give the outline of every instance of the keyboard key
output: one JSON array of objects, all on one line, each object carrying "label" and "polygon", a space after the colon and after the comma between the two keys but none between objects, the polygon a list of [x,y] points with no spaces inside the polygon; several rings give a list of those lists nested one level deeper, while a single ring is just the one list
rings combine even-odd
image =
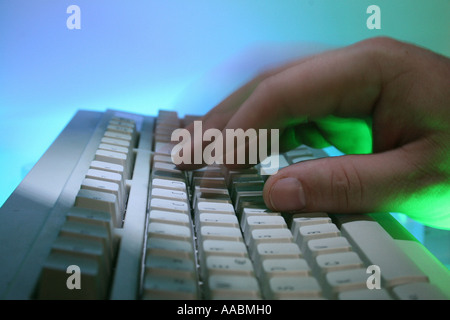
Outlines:
[{"label": "keyboard key", "polygon": [[286,276],[299,277],[306,276],[310,275],[311,271],[306,260],[298,258],[292,258],[288,259],[266,259],[262,261],[262,267],[261,269],[263,277],[267,280],[273,277],[280,276]]},{"label": "keyboard key", "polygon": [[198,294],[197,279],[189,279],[182,277],[154,275],[149,274],[144,277],[143,291],[143,300],[194,300],[198,298]]},{"label": "keyboard key", "polygon": [[187,227],[164,223],[152,222],[150,221],[148,228],[148,237],[162,238],[166,239],[179,240],[190,241],[192,236],[191,229]]},{"label": "keyboard key", "polygon": [[114,194],[85,189],[80,189],[77,195],[75,202],[75,206],[94,210],[99,211],[107,212],[111,214],[113,220],[116,227],[120,227],[122,224],[122,213],[119,207],[117,198]]},{"label": "keyboard key", "polygon": [[410,282],[427,282],[428,278],[406,255],[395,243],[388,233],[377,223],[372,221],[356,221],[354,222],[344,223],[341,228],[343,235],[347,238],[354,248],[360,255],[364,262],[369,265],[378,265],[381,271],[381,277],[386,286],[389,287]]},{"label": "keyboard key", "polygon": [[318,255],[315,259],[316,266],[319,268],[319,272],[323,273],[327,273],[333,271],[341,270],[346,269],[354,269],[363,267],[363,262],[355,252],[338,252],[340,253],[335,253]]},{"label": "keyboard key", "polygon": [[341,300],[392,300],[392,298],[389,294],[385,289],[373,289],[371,290],[366,288],[366,289],[355,290],[353,291],[348,291],[342,292],[338,294],[338,299]]},{"label": "keyboard key", "polygon": [[326,274],[326,285],[332,298],[334,298],[336,294],[343,291],[352,290],[363,289],[367,289],[367,283],[368,275],[365,268],[361,268],[357,269],[354,269],[335,271],[330,272]]},{"label": "keyboard key", "polygon": [[218,275],[234,275],[253,276],[254,272],[253,266],[251,260],[245,257],[231,257],[217,256],[211,255],[206,258],[206,262],[203,267],[207,276]]},{"label": "keyboard key", "polygon": [[229,227],[203,226],[198,234],[199,241],[210,240],[216,240],[237,241],[243,241],[242,235],[240,229],[238,228]]},{"label": "keyboard key", "polygon": [[448,300],[440,290],[436,287],[431,284],[422,282],[412,283],[400,285],[393,288],[393,292],[396,298],[403,300]]},{"label": "keyboard key", "polygon": [[322,297],[322,291],[316,279],[312,277],[274,277],[269,280],[268,285],[265,290],[265,299],[316,299]]},{"label": "keyboard key", "polygon": [[146,256],[145,265],[145,275],[175,276],[178,278],[196,279],[196,266],[193,260],[188,258],[180,257],[160,256],[151,254]]},{"label": "keyboard key", "polygon": [[153,179],[152,180],[152,184],[153,188],[162,188],[167,189],[184,191],[186,190],[186,186],[185,182],[181,181],[165,179],[155,178]]},{"label": "keyboard key", "polygon": [[237,300],[246,299],[257,299],[261,298],[259,286],[257,281],[255,277],[251,276],[218,275],[213,275],[209,277],[208,282],[206,296],[207,299],[239,299]]},{"label": "keyboard key", "polygon": [[150,204],[150,209],[153,210],[170,211],[184,213],[189,213],[189,208],[187,202],[184,201],[168,200],[169,199],[152,198]]},{"label": "keyboard key", "polygon": [[296,238],[295,240],[299,245],[302,251],[305,251],[306,245],[308,241],[314,239],[327,238],[336,237],[340,236],[340,232],[338,228],[334,224],[330,223],[325,224],[309,225],[300,227]]},{"label": "keyboard key", "polygon": [[312,259],[318,255],[339,252],[351,251],[351,247],[349,243],[346,238],[342,237],[335,237],[331,238],[314,239],[309,241],[306,246],[308,256]]},{"label": "keyboard key", "polygon": [[155,210],[151,210],[149,214],[149,218],[150,222],[156,222],[172,224],[184,226],[189,227],[191,226],[191,220],[189,215],[185,213],[180,213],[167,211]]},{"label": "keyboard key", "polygon": [[157,238],[153,237],[150,241],[147,241],[146,254],[149,255],[156,255],[161,256],[176,257],[187,258],[193,260],[194,258],[194,252],[193,245],[191,240],[175,240],[171,239]]}]

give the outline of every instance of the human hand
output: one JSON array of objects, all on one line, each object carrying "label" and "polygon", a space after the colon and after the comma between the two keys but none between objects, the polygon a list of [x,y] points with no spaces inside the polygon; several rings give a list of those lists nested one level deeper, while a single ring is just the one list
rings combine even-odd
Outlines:
[{"label": "human hand", "polygon": [[[418,47],[386,38],[375,38],[344,48],[309,57],[261,75],[232,94],[203,117],[203,129],[216,128],[223,132],[227,129],[280,129],[280,149],[286,150],[303,143],[318,149],[332,144],[348,155],[306,161],[284,168],[267,180],[264,189],[264,199],[267,206],[273,211],[322,212],[336,213],[403,212],[415,219],[432,226],[450,228],[450,59]],[[192,165],[180,165],[185,169],[192,169]]]}]

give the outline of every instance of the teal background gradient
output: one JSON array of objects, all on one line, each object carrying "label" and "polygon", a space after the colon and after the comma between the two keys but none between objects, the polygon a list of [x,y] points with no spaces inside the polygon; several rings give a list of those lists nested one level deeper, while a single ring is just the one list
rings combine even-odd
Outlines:
[{"label": "teal background gradient", "polygon": [[[181,114],[203,114],[235,88],[261,69],[299,56],[333,47],[348,45],[367,38],[383,35],[414,43],[450,57],[450,0],[444,0],[226,0],[167,0],[163,1],[139,0],[0,0],[0,206],[68,122],[78,109],[103,110],[110,108],[153,115],[161,108],[177,110]],[[67,7],[74,4],[81,8],[81,30],[70,30],[66,27]],[[370,30],[366,27],[367,7],[374,4],[381,8],[381,30]],[[425,232],[422,226],[412,225],[419,230],[416,234],[421,241]],[[399,217],[404,224],[412,223],[404,217]]]}]

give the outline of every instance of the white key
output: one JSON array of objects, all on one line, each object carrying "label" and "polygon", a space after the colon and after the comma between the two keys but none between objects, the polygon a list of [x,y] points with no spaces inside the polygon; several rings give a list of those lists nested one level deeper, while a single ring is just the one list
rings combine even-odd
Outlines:
[{"label": "white key", "polygon": [[114,194],[117,198],[119,207],[121,211],[123,211],[125,206],[124,202],[123,195],[119,193],[119,185],[120,184],[111,182],[94,179],[91,179],[88,178],[84,179],[81,185],[81,189],[86,189]]},{"label": "white key", "polygon": [[197,212],[200,213],[219,213],[232,214],[234,215],[235,213],[233,205],[229,204],[230,203],[216,202],[205,202],[201,201],[197,203]]},{"label": "white key", "polygon": [[[179,226],[171,224],[152,222],[150,222],[148,226],[148,236],[151,237],[178,240],[190,241],[192,237],[192,234],[190,228],[183,226]],[[152,240],[147,240],[150,241]]]},{"label": "white key", "polygon": [[104,226],[87,223],[80,222],[76,221],[66,221],[63,225],[60,230],[60,236],[64,236],[94,241],[100,244],[104,248],[104,252],[106,253],[109,260],[111,260],[113,255],[113,245],[111,235],[108,228]]},{"label": "white key", "polygon": [[104,136],[106,137],[123,140],[131,142],[132,140],[132,136],[129,134],[125,134],[113,131],[107,130],[106,132],[105,130]]},{"label": "white key", "polygon": [[217,274],[230,275],[241,275],[252,276],[254,273],[253,266],[251,260],[245,257],[229,257],[217,256],[211,255],[206,258],[205,269],[208,276]]},{"label": "white key", "polygon": [[225,227],[205,226],[201,227],[198,236],[201,241],[210,240],[217,240],[238,241],[243,241],[241,232],[239,228]]},{"label": "white key", "polygon": [[267,259],[276,259],[297,258],[301,258],[302,254],[297,244],[295,243],[261,243],[257,245],[255,252],[256,253],[255,258],[262,263],[262,260]]},{"label": "white key", "polygon": [[304,299],[321,298],[322,294],[321,289],[316,279],[312,277],[274,277],[269,280],[269,290],[265,291],[267,299]]},{"label": "white key", "polygon": [[150,209],[153,210],[171,211],[176,212],[185,213],[189,213],[189,208],[187,202],[183,201],[179,201],[164,199],[156,198],[152,198],[150,202]]},{"label": "white key", "polygon": [[115,123],[111,123],[111,121],[107,128],[108,131],[116,132],[129,135],[133,135],[135,132],[133,129],[128,126],[119,125]]},{"label": "white key", "polygon": [[59,236],[52,245],[51,252],[58,252],[84,258],[96,260],[98,264],[102,272],[103,272],[107,275],[109,275],[111,271],[111,258],[106,250],[102,244],[94,240],[63,236]]},{"label": "white key", "polygon": [[282,215],[278,212],[271,212],[270,210],[262,208],[244,208],[242,209],[241,218],[241,230],[245,230],[247,222],[247,218],[251,216],[259,215],[260,216],[278,216]]},{"label": "white key", "polygon": [[244,236],[248,245],[250,241],[252,231],[258,229],[268,229],[283,228],[287,228],[284,218],[280,216],[251,216],[247,218],[247,222],[244,231]]},{"label": "white key", "polygon": [[108,230],[109,236],[112,240],[113,234],[114,222],[112,221],[111,214],[107,212],[102,212],[83,208],[73,207],[67,212],[66,217],[67,221],[71,221],[91,224],[96,225],[103,227]]},{"label": "white key", "polygon": [[194,259],[194,251],[192,241],[188,240],[177,240],[158,238],[151,238],[147,243],[147,255],[154,255],[175,257],[188,258],[192,260]]},{"label": "white key", "polygon": [[307,241],[314,239],[327,238],[335,237],[340,236],[340,232],[336,225],[331,223],[327,223],[325,224],[311,225],[300,227],[295,242],[298,243],[302,251],[305,251]]},{"label": "white key", "polygon": [[247,248],[243,242],[230,241],[222,240],[205,240],[199,244],[199,253],[203,258],[212,255],[228,256],[241,257],[247,257],[248,255]]},{"label": "white key", "polygon": [[342,292],[338,294],[338,299],[341,300],[392,300],[392,298],[386,290],[382,289],[373,289],[371,290],[366,288],[366,289],[355,290],[353,291],[348,291]]},{"label": "white key", "polygon": [[263,243],[290,243],[293,241],[292,234],[287,228],[282,229],[276,228],[278,229],[256,229],[251,232],[251,238],[249,247],[253,250],[258,244]]},{"label": "white key", "polygon": [[306,248],[307,248],[307,253],[310,258],[313,258],[321,254],[325,254],[339,252],[351,251],[351,246],[345,237],[334,237],[332,238],[315,239],[308,241]]},{"label": "white key", "polygon": [[153,179],[152,180],[152,187],[155,188],[161,188],[175,190],[179,190],[184,191],[186,190],[186,186],[185,182],[184,182],[176,180],[163,179],[155,178]]},{"label": "white key", "polygon": [[114,145],[113,144],[101,143],[98,148],[100,150],[110,151],[123,154],[128,155],[129,151],[129,149],[125,147]]},{"label": "white key", "polygon": [[190,227],[191,223],[190,217],[188,214],[184,213],[180,213],[167,211],[155,210],[151,210],[149,214],[150,223],[151,222],[156,222],[172,224],[186,226],[186,227]]},{"label": "white key", "polygon": [[156,300],[174,299],[175,300],[192,300],[198,298],[198,294],[197,279],[187,279],[183,277],[173,277],[167,276],[163,277],[159,275],[153,275],[149,274],[144,277],[144,286],[143,299]]},{"label": "white key", "polygon": [[262,273],[266,280],[273,277],[280,276],[292,276],[299,277],[306,276],[310,275],[311,271],[306,260],[298,258],[294,259],[265,259],[262,263]]},{"label": "white key", "polygon": [[347,238],[352,245],[355,251],[359,252],[361,257],[366,264],[379,266],[381,273],[381,277],[386,286],[390,287],[409,282],[426,282],[428,278],[409,258],[395,243],[391,237],[378,223],[371,221],[353,221],[355,222],[344,223],[341,228],[342,232]]},{"label": "white key", "polygon": [[122,212],[120,211],[117,198],[114,194],[96,191],[85,189],[80,189],[77,195],[75,202],[75,206],[83,208],[106,212],[110,213],[114,222],[116,227],[120,227],[122,224]]},{"label": "white key", "polygon": [[108,171],[93,169],[88,169],[87,173],[86,174],[86,178],[103,180],[104,181],[116,183],[119,185],[119,189],[122,196],[123,197],[125,193],[125,185],[124,180],[122,175],[118,173]]},{"label": "white key", "polygon": [[161,188],[153,188],[151,192],[151,196],[153,199],[153,197],[165,199],[176,200],[183,201],[187,201],[187,196],[186,192],[178,190],[172,190]]},{"label": "white key", "polygon": [[293,215],[291,225],[290,223],[290,228],[293,234],[294,239],[298,238],[297,237],[298,231],[300,227],[310,225],[320,224],[331,223],[331,219],[329,217],[326,213],[308,213],[304,214],[297,214]]},{"label": "white key", "polygon": [[120,165],[114,164],[109,162],[105,162],[96,160],[93,160],[90,165],[90,168],[93,169],[99,170],[106,171],[123,175],[124,171],[124,167]]},{"label": "white key", "polygon": [[352,290],[362,289],[367,288],[367,281],[369,276],[366,272],[366,268],[362,268],[358,269],[354,269],[335,271],[330,272],[326,274],[326,284],[329,290],[329,294],[333,297],[338,293],[343,291]]},{"label": "white key", "polygon": [[[51,253],[44,264],[40,278],[40,283],[37,295],[41,299],[49,299],[53,300],[68,299],[106,299],[107,287],[107,275],[101,269],[98,263],[95,259],[88,259],[83,257],[79,257],[62,253]],[[78,266],[81,273],[81,289],[73,290],[69,290],[66,284],[67,279],[69,275],[67,272],[68,267],[73,265]]]},{"label": "white key", "polygon": [[171,163],[164,162],[160,162],[155,160],[153,164],[153,169],[155,170],[159,169],[161,170],[173,172],[177,173],[181,173],[182,171],[176,168],[175,164]]},{"label": "white key", "polygon": [[123,147],[129,150],[131,145],[129,141],[128,141],[117,139],[106,137],[102,137],[101,142],[104,143],[117,146]]},{"label": "white key", "polygon": [[202,213],[196,216],[198,217],[197,225],[201,227],[206,226],[215,226],[228,227],[239,228],[239,224],[236,216],[229,214],[207,213]]},{"label": "white key", "polygon": [[95,160],[114,163],[114,164],[118,164],[124,166],[126,169],[127,165],[127,155],[122,153],[98,149],[95,153]]},{"label": "white key", "polygon": [[341,270],[346,269],[354,269],[363,267],[363,262],[355,252],[341,252],[339,253],[325,254],[317,256],[315,260],[316,265],[319,269],[321,273],[327,273],[333,271]]},{"label": "white key", "polygon": [[185,278],[189,278],[194,279],[196,276],[196,267],[194,261],[188,258],[178,257],[174,257],[151,255],[147,255],[145,262],[145,271],[146,275],[150,274],[154,275],[169,276],[173,276]]},{"label": "white key", "polygon": [[448,298],[435,286],[429,283],[421,282],[412,283],[400,285],[393,288],[393,292],[397,299],[406,300],[448,300]]},{"label": "white key", "polygon": [[255,277],[251,276],[241,276],[219,275],[214,275],[209,277],[207,289],[207,299],[239,299],[242,297],[257,299],[260,298],[260,291],[258,283]]}]

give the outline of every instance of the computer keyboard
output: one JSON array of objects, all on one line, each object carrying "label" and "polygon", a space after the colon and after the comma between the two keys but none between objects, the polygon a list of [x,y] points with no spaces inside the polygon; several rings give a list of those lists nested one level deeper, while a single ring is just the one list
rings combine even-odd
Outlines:
[{"label": "computer keyboard", "polygon": [[[326,213],[295,214],[269,211],[264,204],[262,192],[266,176],[261,175],[261,164],[249,169],[231,170],[215,165],[188,172],[178,170],[173,163],[166,145],[173,130],[184,126],[196,118],[189,116],[180,119],[175,111],[162,111],[156,117],[109,110],[105,112],[79,111],[2,207],[0,211],[0,298],[5,299],[209,299],[243,300],[264,299],[450,299],[450,275],[447,269],[388,214],[352,215],[330,215]],[[327,156],[324,151],[302,146],[278,156],[281,166]]]}]

